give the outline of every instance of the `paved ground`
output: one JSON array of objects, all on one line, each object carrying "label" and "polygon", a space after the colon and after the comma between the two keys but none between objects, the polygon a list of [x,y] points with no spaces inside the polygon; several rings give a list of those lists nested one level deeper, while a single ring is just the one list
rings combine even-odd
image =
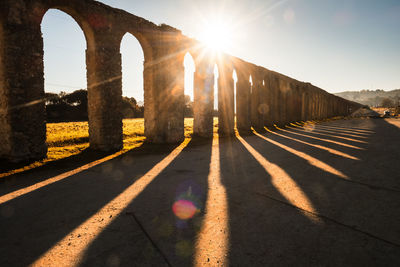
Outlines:
[{"label": "paved ground", "polygon": [[0,184],[0,266],[23,266],[31,264],[38,266],[188,266],[192,265],[269,266],[400,266],[400,119],[354,119],[321,123],[305,129],[297,127],[243,137],[236,137],[231,140],[215,138],[212,142],[194,140],[179,146],[160,149],[152,146],[144,146],[112,159],[90,154],[86,160],[73,159],[3,179]]}]

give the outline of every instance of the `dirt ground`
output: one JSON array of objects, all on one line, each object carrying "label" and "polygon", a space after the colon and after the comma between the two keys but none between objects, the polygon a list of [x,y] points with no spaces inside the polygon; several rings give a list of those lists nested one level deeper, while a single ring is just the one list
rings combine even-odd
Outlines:
[{"label": "dirt ground", "polygon": [[270,129],[247,136],[206,140],[188,140],[176,146],[160,147],[145,144],[126,153],[117,156],[89,154],[0,179],[0,266],[244,266],[400,266],[400,119],[363,119],[358,118],[309,124],[303,127],[297,124],[281,129]]}]

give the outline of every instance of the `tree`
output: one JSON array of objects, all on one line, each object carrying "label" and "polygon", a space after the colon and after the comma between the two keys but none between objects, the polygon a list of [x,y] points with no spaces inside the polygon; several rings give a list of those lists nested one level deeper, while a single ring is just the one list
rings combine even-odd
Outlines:
[{"label": "tree", "polygon": [[184,98],[185,96],[185,103],[184,116],[187,117],[193,117],[193,102],[191,100],[189,95],[185,95]]},{"label": "tree", "polygon": [[70,105],[75,106],[82,105],[87,107],[87,101],[88,103],[87,96],[87,90],[83,89],[80,89],[73,92],[62,97],[65,102]]},{"label": "tree", "polygon": [[133,98],[123,97],[122,100],[122,108],[121,106],[123,118],[134,118],[135,116],[136,104],[136,100]]},{"label": "tree", "polygon": [[391,99],[387,98],[383,98],[380,105],[383,107],[388,107],[386,108],[393,107],[394,107],[394,103]]},{"label": "tree", "polygon": [[45,93],[45,104],[48,105],[53,105],[57,104],[61,102],[61,99],[58,94],[54,93]]}]

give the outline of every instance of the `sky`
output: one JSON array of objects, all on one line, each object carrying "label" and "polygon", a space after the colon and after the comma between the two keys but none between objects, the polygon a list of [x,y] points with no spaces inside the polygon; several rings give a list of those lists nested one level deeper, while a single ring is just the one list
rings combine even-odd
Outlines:
[{"label": "sky", "polygon": [[[158,24],[165,23],[179,29],[187,36],[203,40],[210,38],[210,29],[219,28],[224,39],[222,47],[223,51],[253,63],[281,73],[301,81],[309,82],[331,93],[353,90],[378,89],[390,90],[400,88],[400,1],[396,0],[280,0],[250,0],[246,1],[222,0],[205,0],[201,1],[191,0],[101,0],[105,4],[122,9]],[[44,41],[45,86],[46,92],[71,91],[86,87],[85,40],[83,33],[76,22],[69,15],[57,10],[49,10],[41,22]],[[127,33],[121,44],[123,80],[123,95],[135,97],[139,101],[143,100],[143,52],[136,38]],[[192,75],[193,70],[189,60],[187,73]],[[186,87],[192,81],[186,77]]]}]

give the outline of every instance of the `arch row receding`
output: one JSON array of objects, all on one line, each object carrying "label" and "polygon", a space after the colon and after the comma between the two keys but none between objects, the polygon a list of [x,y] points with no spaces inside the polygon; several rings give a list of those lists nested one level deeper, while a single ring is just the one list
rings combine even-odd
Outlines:
[{"label": "arch row receding", "polygon": [[[104,151],[114,151],[122,148],[122,114],[121,109],[122,93],[120,44],[124,34],[129,33],[136,37],[143,49],[144,61],[143,80],[145,109],[144,113],[146,141],[157,143],[172,143],[182,141],[184,137],[184,56],[188,51],[193,58],[195,67],[193,83],[194,99],[194,134],[210,138],[213,133],[214,95],[214,80],[218,85],[218,102],[219,134],[224,135],[233,135],[236,127],[239,131],[244,132],[274,124],[281,125],[292,121],[321,119],[333,116],[344,115],[359,107],[358,103],[351,102],[332,95],[308,83],[300,82],[283,75],[226,54],[221,53],[217,56],[203,47],[200,43],[181,34],[179,30],[167,25],[157,25],[145,19],[91,0],[50,0],[22,1],[5,0],[0,3],[0,124],[0,157],[16,161],[38,159],[45,157],[47,153],[44,97],[43,42],[40,25],[44,14],[50,9],[58,9],[68,14],[78,23],[84,34],[86,41],[86,59],[88,95],[89,139],[91,148]],[[218,65],[218,79],[213,75],[214,64]],[[232,77],[234,70],[237,78]]]}]

